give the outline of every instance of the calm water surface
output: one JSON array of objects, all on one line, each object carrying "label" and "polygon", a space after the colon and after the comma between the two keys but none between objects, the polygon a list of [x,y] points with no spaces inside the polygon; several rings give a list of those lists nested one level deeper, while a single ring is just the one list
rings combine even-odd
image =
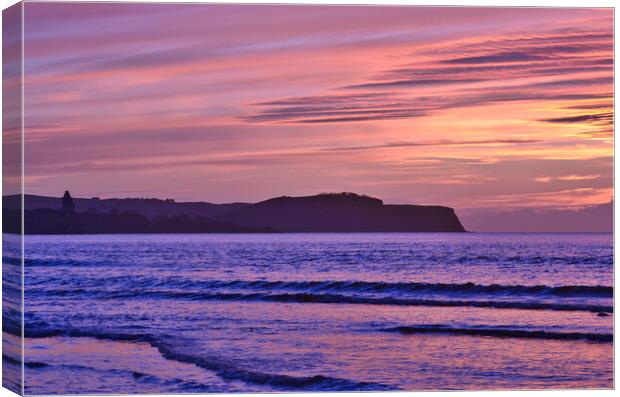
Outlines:
[{"label": "calm water surface", "polygon": [[249,392],[273,391],[594,388],[613,387],[613,258],[612,235],[548,234],[377,234],[144,235],[76,236],[26,236],[26,393]]}]

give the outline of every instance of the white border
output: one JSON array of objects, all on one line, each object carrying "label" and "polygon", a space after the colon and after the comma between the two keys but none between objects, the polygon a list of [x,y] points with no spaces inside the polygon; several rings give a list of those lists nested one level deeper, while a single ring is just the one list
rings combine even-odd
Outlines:
[{"label": "white border", "polygon": [[[471,6],[534,7],[615,7],[615,2],[611,0],[591,0],[587,1],[569,0],[475,0],[362,0],[296,0],[278,1],[244,0],[210,1],[146,0],[134,0],[131,2],[158,3],[205,3],[278,4],[310,4],[327,5],[331,4],[350,5],[394,5],[453,6]],[[463,396],[474,396],[481,393],[490,397],[500,396],[511,397],[525,395],[548,397],[563,397],[567,392],[575,396],[613,396],[617,393],[612,390],[553,390],[551,391],[487,391],[455,392]],[[435,397],[454,396],[454,392],[377,392],[372,395],[379,397],[401,396],[422,397]],[[348,397],[359,396],[368,393],[303,393],[304,396],[327,396]],[[619,238],[617,231],[620,216],[616,210],[616,202],[614,199],[614,259]],[[24,153],[23,136],[24,113],[23,108],[24,96],[22,83],[22,193],[24,190]],[[4,9],[16,3],[16,0],[0,0],[0,7]],[[16,396],[12,392],[0,387],[0,397]],[[620,373],[619,367],[614,365],[614,382],[616,382]],[[292,397],[301,393],[277,393],[278,396]],[[120,0],[110,0],[108,1],[89,1],[92,2],[127,2]],[[618,320],[617,315],[614,319],[614,329],[618,329]],[[614,362],[617,357],[618,350],[614,344]],[[210,394],[210,396],[230,396],[230,394]],[[77,0],[65,0],[62,2],[89,2]],[[255,397],[263,394],[248,394],[241,395]],[[618,67],[615,62],[614,69],[614,75],[618,72]],[[617,147],[617,143],[614,139],[614,158]],[[614,23],[615,37],[618,33],[618,28]],[[615,191],[615,160],[614,162],[614,193]],[[614,275],[618,265],[614,260]],[[614,307],[618,307],[617,302],[617,296],[615,296]],[[1,166],[2,154],[0,150],[0,170]],[[22,81],[23,83],[23,62],[22,58]],[[130,395],[116,395],[122,397],[130,397]],[[31,3],[40,0],[26,0]],[[23,259],[23,238],[22,240],[22,261]],[[156,395],[166,397],[175,395]],[[22,21],[22,38],[23,36],[23,19]],[[24,49],[22,39],[22,55]],[[616,92],[614,89],[614,105]],[[23,304],[23,289],[22,291],[22,306]],[[142,396],[155,396],[146,394]]]},{"label": "white border", "polygon": [[24,3],[21,3],[21,57],[21,85],[20,89],[21,113],[21,137],[20,144],[21,176],[20,180],[21,184],[21,225],[22,229],[21,240],[21,328],[21,394],[25,395],[25,302],[25,241],[24,230],[25,220],[24,216],[25,206],[25,201],[24,197],[25,191],[25,140],[25,83],[24,79],[25,75],[25,55],[24,51],[25,47],[25,31],[24,27],[25,21],[25,10]]},{"label": "white border", "polygon": [[[67,3],[71,2],[82,3],[125,3],[129,2],[138,3],[143,3],[216,4],[220,3],[231,4],[292,4],[337,5],[385,5],[428,6],[466,6],[473,7],[477,6],[490,7],[550,7],[583,8],[603,7],[614,8],[615,4],[614,0],[538,0],[470,0],[427,0],[423,1],[415,0],[297,0],[235,0],[223,1],[207,0],[203,1],[193,0],[24,0],[24,2],[60,2]],[[0,0],[3,9],[18,2],[14,0]]]}]

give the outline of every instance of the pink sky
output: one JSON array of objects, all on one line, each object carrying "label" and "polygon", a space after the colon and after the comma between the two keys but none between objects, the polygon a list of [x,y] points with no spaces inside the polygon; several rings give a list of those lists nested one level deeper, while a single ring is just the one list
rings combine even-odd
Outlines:
[{"label": "pink sky", "polygon": [[613,127],[613,17],[611,9],[378,7],[346,6],[294,6],[25,3],[26,193],[59,196],[66,188],[79,197],[153,197],[216,202],[257,201],[276,196],[352,191],[382,198],[386,203],[446,204],[462,212],[486,208],[574,208],[612,200]]}]

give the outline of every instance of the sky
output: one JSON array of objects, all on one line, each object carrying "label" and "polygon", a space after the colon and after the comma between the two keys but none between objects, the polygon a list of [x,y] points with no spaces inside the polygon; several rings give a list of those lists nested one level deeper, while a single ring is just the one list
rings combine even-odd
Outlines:
[{"label": "sky", "polygon": [[465,213],[498,209],[576,209],[612,201],[613,125],[613,15],[611,9],[223,5],[25,3],[25,193],[58,196],[69,189],[74,196],[174,198],[178,201],[254,202],[277,196],[349,191],[381,198],[385,203],[446,205]]}]

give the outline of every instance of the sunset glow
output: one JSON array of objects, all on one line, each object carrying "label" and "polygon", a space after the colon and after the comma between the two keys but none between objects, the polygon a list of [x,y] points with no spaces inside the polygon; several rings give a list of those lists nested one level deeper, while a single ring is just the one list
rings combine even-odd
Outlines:
[{"label": "sunset glow", "polygon": [[173,198],[186,201],[253,202],[280,195],[306,195],[329,191],[350,191],[382,198],[387,203],[440,204],[463,210],[490,208],[573,208],[612,201],[613,121],[613,18],[612,9],[487,8],[266,6],[27,3],[25,8],[26,194],[57,195],[68,188],[77,196]]}]

